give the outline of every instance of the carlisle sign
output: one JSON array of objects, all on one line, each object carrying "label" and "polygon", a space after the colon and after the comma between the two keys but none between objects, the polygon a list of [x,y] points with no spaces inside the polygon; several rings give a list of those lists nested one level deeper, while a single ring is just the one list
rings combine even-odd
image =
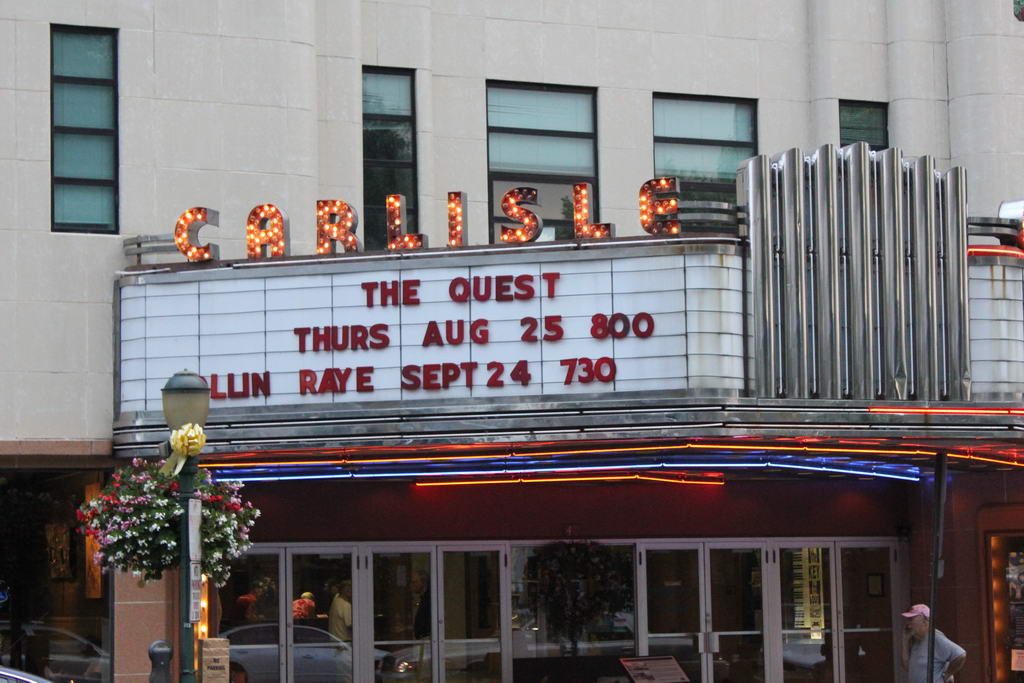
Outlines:
[{"label": "carlisle sign", "polygon": [[[678,216],[680,207],[679,180],[675,176],[650,179],[641,186],[638,199],[641,226],[647,233],[655,235],[679,234],[681,226]],[[344,200],[319,200],[316,209],[317,218],[316,231],[317,253],[323,255],[334,254],[339,242],[346,253],[361,249],[356,233],[359,220],[356,210]],[[288,219],[280,208],[270,203],[253,207],[246,221],[247,256],[251,259],[285,256],[288,249]],[[539,206],[539,192],[533,187],[517,187],[509,190],[502,196],[501,205],[504,215],[516,223],[516,227],[503,226],[500,235],[502,242],[530,242],[539,238],[544,220],[526,206]],[[219,219],[218,211],[204,207],[193,207],[182,213],[175,226],[175,244],[188,261],[207,261],[217,259],[217,245],[198,245],[198,232],[204,225],[216,225]],[[386,196],[387,246],[389,250],[421,249],[427,246],[426,235],[406,233],[405,197],[399,193]],[[576,239],[608,239],[614,236],[614,225],[606,223],[591,223],[591,185],[584,182],[573,185],[573,218]],[[448,247],[461,247],[466,226],[463,209],[467,198],[465,192],[448,192]]]}]

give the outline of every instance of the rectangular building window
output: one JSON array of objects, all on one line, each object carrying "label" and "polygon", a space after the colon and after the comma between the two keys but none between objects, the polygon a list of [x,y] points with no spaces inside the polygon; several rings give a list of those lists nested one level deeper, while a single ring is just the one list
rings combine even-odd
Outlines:
[{"label": "rectangular building window", "polygon": [[862,141],[867,142],[872,150],[881,150],[889,147],[888,136],[887,103],[839,101],[840,145],[843,146]]},{"label": "rectangular building window", "polygon": [[414,80],[414,72],[410,70],[366,68],[363,74],[363,151],[364,209],[362,239],[367,250],[382,250],[387,248],[385,202],[387,194],[402,194],[406,198],[407,233],[418,233]]},{"label": "rectangular building window", "polygon": [[538,189],[540,207],[528,207],[543,219],[544,229],[538,240],[571,239],[574,235],[572,200],[572,185],[581,182],[591,182],[594,191],[592,221],[599,222],[596,209],[598,202],[595,95],[592,89],[506,83],[489,83],[487,94],[489,186],[491,213],[491,242],[499,241],[500,224],[513,224],[502,212],[500,206],[503,195],[513,187],[528,186]]},{"label": "rectangular building window", "polygon": [[735,203],[735,178],[738,165],[744,160],[757,154],[755,101],[704,97],[690,97],[656,94],[653,102],[654,124],[654,171],[656,176],[674,176],[679,177],[684,201],[719,201]]},{"label": "rectangular building window", "polygon": [[55,25],[51,27],[51,118],[52,222],[53,231],[69,232],[118,233],[118,118],[117,95],[117,30]]}]

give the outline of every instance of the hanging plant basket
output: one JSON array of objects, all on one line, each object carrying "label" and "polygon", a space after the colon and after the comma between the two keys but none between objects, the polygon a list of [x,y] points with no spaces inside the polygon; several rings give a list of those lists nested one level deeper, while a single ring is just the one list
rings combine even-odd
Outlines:
[{"label": "hanging plant basket", "polygon": [[[137,574],[144,581],[161,579],[164,570],[180,565],[179,541],[182,507],[177,497],[178,481],[162,461],[148,461],[136,458],[129,467],[118,470],[97,497],[83,504],[76,513],[81,533],[96,538],[100,548],[93,559],[98,565]],[[201,535],[202,545],[202,570],[215,585],[224,585],[230,574],[230,561],[239,556],[251,546],[249,535],[259,511],[239,496],[240,482],[213,482],[208,473],[202,470],[196,475],[194,496],[202,501]]]}]

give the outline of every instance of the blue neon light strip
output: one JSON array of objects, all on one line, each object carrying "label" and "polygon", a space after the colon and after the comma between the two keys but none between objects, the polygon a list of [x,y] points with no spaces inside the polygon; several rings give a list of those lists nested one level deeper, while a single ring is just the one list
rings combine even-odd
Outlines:
[{"label": "blue neon light strip", "polygon": [[[769,460],[758,462],[705,462],[697,463],[681,461],[670,463],[649,463],[606,465],[589,465],[557,467],[510,468],[479,470],[354,473],[350,472],[338,473],[248,476],[234,476],[230,474],[216,477],[220,480],[246,482],[329,479],[404,478],[478,476],[599,471],[645,470],[671,468],[752,468],[767,468],[772,467],[805,471],[845,474],[863,477],[881,478],[915,482],[920,480],[919,468],[909,467],[906,474],[880,471],[876,469],[857,469],[815,464],[797,464]],[[280,469],[268,463],[267,470]]]},{"label": "blue neon light strip", "polygon": [[788,469],[795,469],[807,471],[815,471],[848,474],[859,476],[877,477],[916,482],[920,480],[919,475],[906,475],[873,471],[866,471],[840,468],[829,466],[799,465],[772,462],[770,466]]}]

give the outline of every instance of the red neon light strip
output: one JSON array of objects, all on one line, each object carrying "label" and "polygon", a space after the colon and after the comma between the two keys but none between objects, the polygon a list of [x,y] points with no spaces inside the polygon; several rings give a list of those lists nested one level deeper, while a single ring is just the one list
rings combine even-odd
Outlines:
[{"label": "red neon light strip", "polygon": [[678,484],[725,486],[725,481],[707,481],[663,478],[644,475],[630,474],[632,475],[612,475],[568,477],[521,478],[459,481],[458,480],[446,481],[417,482],[415,486],[454,486],[500,484],[513,484],[581,482],[637,480],[644,480]]},{"label": "red neon light strip", "polygon": [[872,413],[895,414],[933,414],[964,415],[991,415],[1024,414],[1024,410],[1016,409],[981,408],[912,408],[890,407],[869,407],[868,411]]},{"label": "red neon light strip", "polygon": [[969,454],[959,454],[951,452],[947,454],[951,457],[962,459],[983,461],[997,464],[1015,467],[1024,467],[1024,463],[1017,462],[983,457]]},{"label": "red neon light strip", "polygon": [[678,484],[707,485],[721,486],[726,484],[724,481],[705,481],[697,480],[675,479],[646,475],[637,475],[637,479]]},{"label": "red neon light strip", "polygon": [[1002,245],[998,246],[994,245],[977,245],[968,247],[968,256],[987,255],[997,255],[1010,256],[1018,258],[1024,258],[1024,251],[1016,247]]}]

